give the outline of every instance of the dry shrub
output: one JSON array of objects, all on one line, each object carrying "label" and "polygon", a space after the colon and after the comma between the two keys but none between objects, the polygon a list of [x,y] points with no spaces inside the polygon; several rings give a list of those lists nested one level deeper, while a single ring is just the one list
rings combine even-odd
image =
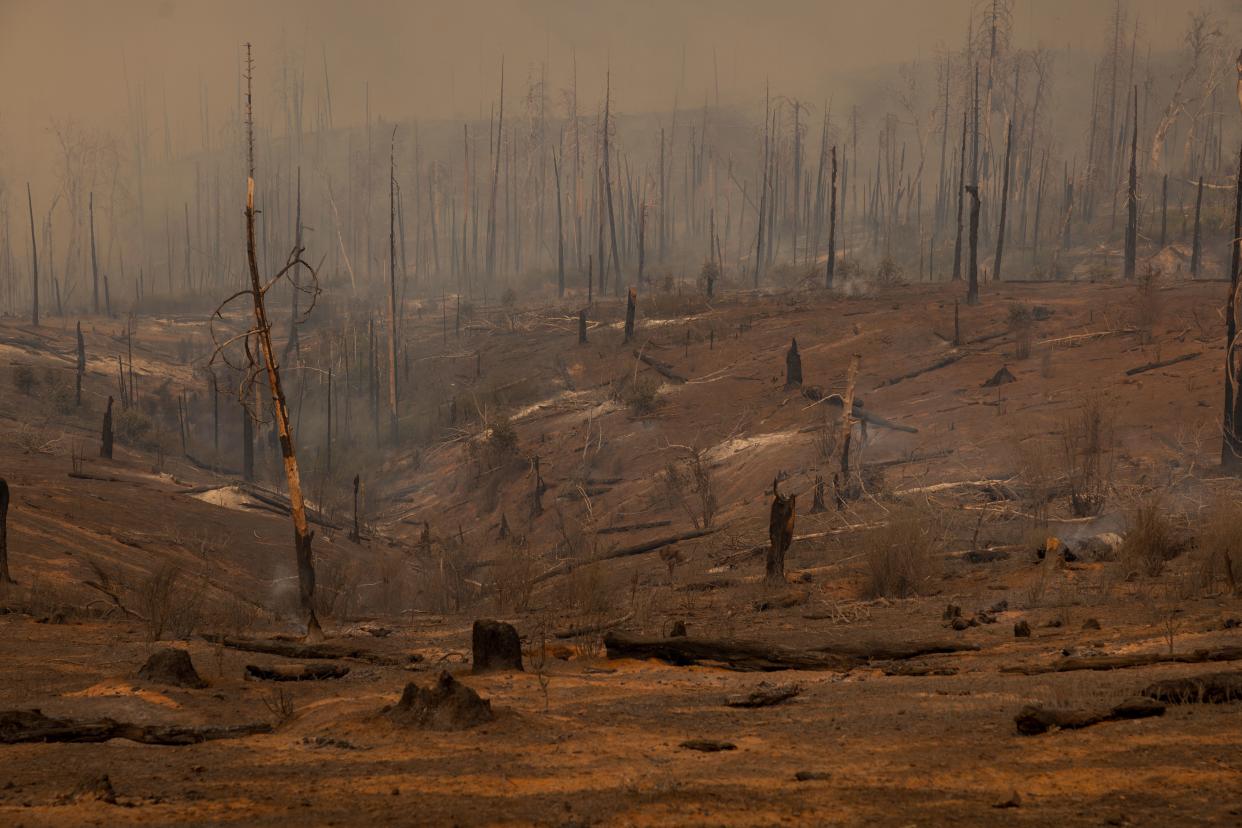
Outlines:
[{"label": "dry shrub", "polygon": [[498,558],[492,569],[494,578],[493,589],[495,595],[498,615],[508,612],[523,612],[528,611],[535,584],[535,580],[542,570],[542,565],[540,559],[525,542],[511,541],[500,550]]},{"label": "dry shrub", "polygon": [[654,412],[659,407],[659,397],[660,381],[649,373],[626,374],[613,385],[613,396],[635,416],[645,416]]},{"label": "dry shrub", "polygon": [[37,382],[33,368],[27,365],[16,365],[13,370],[12,379],[15,389],[20,393],[28,396],[32,394]]},{"label": "dry shrub", "polygon": [[200,621],[204,590],[187,583],[180,566],[171,562],[165,562],[150,573],[140,578],[135,585],[136,611],[145,617],[149,640],[156,641],[163,637],[166,633],[177,639],[189,639]]},{"label": "dry shrub", "polygon": [[271,715],[276,726],[280,726],[292,720],[295,714],[295,707],[292,694],[287,688],[279,686],[267,692],[261,697],[264,705]]},{"label": "dry shrub", "polygon": [[1062,433],[1062,453],[1068,480],[1071,509],[1075,515],[1081,517],[1098,515],[1103,509],[1111,483],[1115,442],[1113,416],[1099,397],[1090,397],[1082,403],[1078,409],[1065,420]]},{"label": "dry shrub", "polygon": [[62,438],[52,436],[48,429],[42,426],[29,423],[22,423],[14,431],[14,440],[18,449],[24,454],[54,455]]},{"label": "dry shrub", "polygon": [[1058,492],[1061,472],[1054,451],[1048,440],[1035,438],[1019,441],[1016,446],[1016,451],[1021,478],[1025,484],[1022,491],[1023,504],[1034,517],[1040,526],[1046,526],[1049,506]]},{"label": "dry shrub", "polygon": [[1009,307],[1008,322],[1009,331],[1014,336],[1015,358],[1019,360],[1024,360],[1030,357],[1033,331],[1033,315],[1030,307],[1023,303],[1017,303]]},{"label": "dry shrub", "polygon": [[1160,315],[1160,300],[1158,294],[1158,286],[1161,270],[1149,263],[1138,276],[1132,301],[1132,308],[1134,319],[1134,325],[1139,334],[1140,343],[1147,345],[1153,342]]},{"label": "dry shrub", "polygon": [[1124,535],[1120,558],[1129,571],[1136,572],[1148,577],[1160,576],[1166,562],[1176,555],[1178,547],[1173,526],[1160,498],[1152,495],[1140,502],[1130,515],[1128,528]]},{"label": "dry shrub", "polygon": [[898,508],[892,511],[888,521],[882,526],[867,532],[861,541],[868,568],[868,593],[870,597],[905,598],[917,595],[932,575],[933,557],[940,549],[943,538],[943,530],[940,523],[928,509]]},{"label": "dry shrub", "polygon": [[142,447],[149,448],[154,446],[155,442],[152,438],[153,423],[151,418],[146,413],[135,407],[125,408],[114,416],[114,434],[118,442],[134,447]]},{"label": "dry shrub", "polygon": [[885,257],[878,265],[875,275],[875,280],[876,284],[882,287],[891,287],[900,285],[904,283],[904,270],[892,257]]},{"label": "dry shrub", "polygon": [[317,616],[321,618],[339,619],[350,615],[356,608],[359,579],[354,568],[348,562],[335,558],[321,558],[316,562],[314,603]]},{"label": "dry shrub", "polygon": [[695,447],[685,449],[686,457],[667,463],[664,476],[665,490],[668,498],[680,505],[697,529],[711,527],[718,508],[718,504],[709,467],[702,449]]},{"label": "dry shrub", "polygon": [[1237,580],[1242,574],[1242,505],[1238,501],[1221,496],[1211,504],[1201,520],[1198,542],[1200,589],[1206,592],[1214,592],[1222,581],[1228,591],[1234,593],[1238,591]]}]

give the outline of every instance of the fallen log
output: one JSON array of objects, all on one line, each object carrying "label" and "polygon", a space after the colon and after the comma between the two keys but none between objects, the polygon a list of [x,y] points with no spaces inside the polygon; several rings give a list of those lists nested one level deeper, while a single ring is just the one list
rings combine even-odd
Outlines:
[{"label": "fallen log", "polygon": [[776,705],[800,695],[803,689],[800,684],[769,685],[764,682],[747,694],[729,697],[726,701],[727,706],[737,708],[755,708]]},{"label": "fallen log", "polygon": [[1027,705],[1015,716],[1015,724],[1019,733],[1023,735],[1038,735],[1053,729],[1079,729],[1104,722],[1138,719],[1160,716],[1165,712],[1165,705],[1148,698],[1139,698],[1126,701],[1108,710],[1092,712],[1076,709],[1055,709],[1034,705]]},{"label": "fallen log", "polygon": [[1028,675],[1086,670],[1097,671],[1132,668],[1168,663],[1203,663],[1242,660],[1242,645],[1212,649],[1199,649],[1187,653],[1171,654],[1147,653],[1107,656],[1065,657],[1050,664],[1036,665],[1014,665],[1001,668],[1000,672],[1005,673]]},{"label": "fallen log", "polygon": [[224,467],[201,460],[188,453],[183,456],[190,464],[200,469],[219,475],[231,477],[237,477],[241,476],[241,471]]},{"label": "fallen log", "polygon": [[566,639],[599,633],[620,625],[630,620],[634,616],[632,611],[622,616],[609,621],[572,627],[554,632],[553,637],[560,639]]},{"label": "fallen log", "polygon": [[1015,493],[1008,486],[1009,480],[989,479],[987,480],[945,482],[895,491],[894,496],[906,496],[922,494],[930,494],[962,488],[972,488],[995,495],[997,500],[1017,500]]},{"label": "fallen log", "polygon": [[102,476],[79,472],[69,472],[68,477],[75,479],[89,480],[103,482],[138,482],[136,481],[128,481],[112,476]]},{"label": "fallen log", "polygon": [[33,742],[64,742],[97,743],[119,738],[144,744],[181,746],[271,732],[271,724],[251,724],[217,727],[201,727],[166,725],[141,725],[117,721],[109,718],[94,720],[57,719],[46,716],[38,709],[28,710],[12,710],[0,712],[0,743],[9,744]]},{"label": "fallen log", "polygon": [[909,456],[905,456],[888,460],[865,463],[862,467],[864,471],[868,471],[936,459],[954,454],[954,449],[947,448],[942,450],[921,454],[913,451]]},{"label": "fallen log", "polygon": [[979,649],[976,645],[948,642],[893,644],[874,643],[850,645],[832,644],[806,649],[798,649],[759,642],[733,639],[663,638],[643,638],[610,631],[604,638],[608,658],[628,658],[655,659],[679,666],[695,664],[716,664],[739,671],[814,670],[848,670],[875,660],[894,661],[926,655]]},{"label": "fallen log", "polygon": [[963,352],[957,352],[944,357],[932,364],[923,368],[913,370],[901,375],[883,381],[877,388],[892,386],[906,380],[915,378],[922,375],[951,365],[964,358],[967,354]]},{"label": "fallen log", "polygon": [[[856,398],[852,406],[852,416],[871,425],[907,433],[919,433],[917,428],[898,424],[886,419],[865,408]],[[825,403],[842,408],[844,407],[844,400],[840,394],[829,394],[812,404],[815,405]],[[823,425],[812,425],[800,429],[798,433],[807,433],[820,430]]]},{"label": "fallen log", "polygon": [[[886,526],[885,521],[866,524],[857,524],[801,535],[795,535],[790,543],[810,540],[858,531],[866,531]],[[729,555],[719,560],[717,565],[708,572],[718,571],[723,567],[728,567],[748,560],[764,553],[771,545],[765,543]]]},{"label": "fallen log", "polygon": [[736,745],[732,742],[717,740],[700,739],[696,740],[688,740],[679,744],[684,749],[692,750],[702,752],[716,752],[736,750]]},{"label": "fallen log", "polygon": [[644,523],[640,523],[602,527],[596,530],[597,535],[625,533],[669,526],[673,522],[670,520],[661,520]]},{"label": "fallen log", "polygon": [[[277,509],[287,515],[290,511],[290,505],[288,499],[278,493],[267,491],[248,483],[241,483],[237,486],[242,492],[260,502]],[[344,530],[344,526],[330,520],[318,510],[307,507],[305,512],[309,521],[325,527],[336,530]]]},{"label": "fallen log", "polygon": [[350,672],[350,667],[339,665],[321,664],[323,665],[283,665],[266,668],[255,665],[245,665],[245,679],[286,682],[290,681],[304,681],[334,679],[343,677]]},{"label": "fallen log", "polygon": [[397,657],[373,652],[360,648],[326,643],[312,644],[276,639],[245,639],[222,636],[204,635],[204,640],[232,649],[300,660],[331,660],[350,659],[388,666],[400,665],[402,661]]},{"label": "fallen log", "polygon": [[1212,704],[1227,703],[1242,700],[1242,672],[1219,672],[1183,678],[1157,681],[1143,690],[1141,695],[1169,704]]},{"label": "fallen log", "polygon": [[1128,376],[1132,376],[1194,359],[1201,355],[1201,352],[1191,352],[1170,359],[1150,362],[1144,365],[1129,369],[1124,373]]},{"label": "fallen log", "polygon": [[679,383],[684,383],[688,381],[687,378],[678,374],[673,370],[672,366],[646,354],[636,349],[634,352],[635,357],[652,368],[660,374],[670,380]]},{"label": "fallen log", "polygon": [[570,571],[574,568],[581,565],[643,554],[684,541],[706,536],[718,532],[718,527],[697,529],[655,539],[638,544],[609,551],[589,559],[579,562],[567,560],[562,561],[535,578],[535,584]]}]

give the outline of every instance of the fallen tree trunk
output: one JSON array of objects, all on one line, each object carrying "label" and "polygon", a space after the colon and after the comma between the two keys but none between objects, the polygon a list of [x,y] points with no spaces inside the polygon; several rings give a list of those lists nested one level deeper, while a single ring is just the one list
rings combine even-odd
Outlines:
[{"label": "fallen tree trunk", "polygon": [[[242,483],[237,486],[242,492],[260,502],[277,509],[286,515],[290,514],[291,507],[288,498],[278,493],[264,490],[252,484]],[[306,513],[308,520],[324,527],[336,530],[344,530],[344,526],[330,520],[320,511],[307,507]]]},{"label": "fallen tree trunk", "polygon": [[602,632],[625,623],[633,617],[633,611],[622,616],[608,621],[569,628],[553,632],[553,637],[560,639],[567,639]]},{"label": "fallen tree trunk", "polygon": [[881,388],[897,384],[903,381],[915,378],[922,375],[951,365],[964,358],[967,354],[964,352],[957,352],[949,355],[924,368],[917,369],[884,381],[877,387]]},{"label": "fallen tree trunk", "polygon": [[696,664],[716,664],[739,671],[814,670],[834,670],[845,671],[873,660],[900,660],[925,655],[979,649],[975,645],[947,642],[892,644],[877,643],[853,645],[832,644],[806,649],[798,649],[759,642],[733,639],[661,638],[644,638],[613,632],[604,637],[608,658],[650,658],[681,666]]},{"label": "fallen tree trunk", "polygon": [[271,724],[252,724],[217,727],[202,727],[159,725],[141,725],[116,721],[108,718],[93,720],[56,719],[46,716],[39,710],[30,710],[12,710],[0,712],[0,743],[9,744],[32,742],[64,742],[97,743],[119,738],[144,744],[181,746],[216,740],[242,737],[271,732]]},{"label": "fallen tree trunk", "polygon": [[300,681],[321,680],[341,678],[350,672],[350,667],[338,665],[291,665],[266,668],[255,665],[245,665],[245,678],[250,679],[272,681]]},{"label": "fallen tree trunk", "polygon": [[1158,681],[1143,690],[1141,695],[1169,704],[1218,704],[1242,700],[1242,672],[1220,672],[1183,678]]},{"label": "fallen tree trunk", "polygon": [[745,695],[732,696],[725,700],[727,706],[737,708],[756,708],[776,705],[799,695],[803,689],[801,685],[796,684],[777,685],[773,686],[763,683]]},{"label": "fallen tree trunk", "polygon": [[678,383],[684,383],[688,381],[687,378],[678,374],[673,370],[672,366],[646,354],[636,349],[634,352],[635,357],[652,368],[660,374],[668,379]]},{"label": "fallen tree trunk", "polygon": [[1129,369],[1124,373],[1128,376],[1132,376],[1194,359],[1201,355],[1201,352],[1192,352],[1169,359],[1158,361],[1150,362],[1144,365]]},{"label": "fallen tree trunk", "polygon": [[694,539],[715,533],[719,528],[706,528],[692,530],[673,535],[610,551],[584,561],[577,562],[568,560],[562,561],[535,578],[534,584],[570,571],[577,566],[586,564],[647,553],[682,541]]},{"label": "fallen tree trunk", "polygon": [[1142,698],[1126,701],[1108,710],[1093,712],[1075,709],[1053,709],[1035,705],[1027,705],[1014,717],[1018,732],[1023,735],[1038,735],[1053,729],[1079,729],[1104,722],[1138,719],[1164,715],[1165,705],[1150,699]]},{"label": "fallen tree trunk", "polygon": [[1242,645],[1212,649],[1201,649],[1179,654],[1148,653],[1108,656],[1066,657],[1050,664],[1038,665],[1019,665],[1000,668],[1002,673],[1029,675],[1086,670],[1099,671],[1140,667],[1166,663],[1203,663],[1242,660]]},{"label": "fallen tree trunk", "polygon": [[400,664],[401,660],[393,656],[377,653],[354,647],[335,645],[328,643],[312,644],[274,639],[242,639],[223,636],[204,635],[204,640],[232,649],[294,659],[329,660],[350,659],[391,666]]},{"label": "fallen tree trunk", "polygon": [[[858,400],[854,400],[852,407],[852,417],[878,427],[909,433],[918,433],[918,428],[897,424],[878,415],[862,406]],[[844,400],[840,394],[828,394],[814,404],[824,403],[843,408]],[[820,430],[823,425],[814,425],[801,428],[798,433],[807,433]]]},{"label": "fallen tree trunk", "polygon": [[650,522],[602,527],[596,530],[597,535],[625,533],[669,526],[672,522],[670,519]]},{"label": "fallen tree trunk", "polygon": [[960,481],[945,482],[895,491],[894,496],[907,496],[921,494],[930,494],[962,488],[972,488],[999,495],[997,499],[1008,500],[1017,500],[1016,495],[1008,486],[1009,481],[996,479],[990,480]]},{"label": "fallen tree trunk", "polygon": [[867,471],[920,462],[946,457],[954,453],[954,448],[948,448],[922,454],[914,452],[908,456],[882,461],[877,461],[863,464],[863,469]]}]

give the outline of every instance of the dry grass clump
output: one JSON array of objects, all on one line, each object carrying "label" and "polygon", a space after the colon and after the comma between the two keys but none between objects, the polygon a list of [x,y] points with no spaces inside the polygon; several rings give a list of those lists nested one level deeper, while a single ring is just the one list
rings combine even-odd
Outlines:
[{"label": "dry grass clump", "polygon": [[144,618],[150,640],[157,641],[167,634],[176,639],[187,639],[193,634],[201,619],[204,590],[189,583],[178,564],[166,562],[138,580],[134,588],[136,599],[136,609]]},{"label": "dry grass clump", "polygon": [[868,574],[867,591],[870,597],[905,598],[919,594],[925,587],[933,572],[933,558],[940,550],[943,538],[942,527],[927,509],[908,508],[893,511],[886,524],[866,533],[861,542],[861,549],[866,559]]},{"label": "dry grass clump", "polygon": [[665,493],[668,499],[678,503],[683,509],[696,529],[711,527],[718,509],[718,503],[709,466],[702,449],[694,447],[685,449],[686,457],[667,463],[664,475]]}]

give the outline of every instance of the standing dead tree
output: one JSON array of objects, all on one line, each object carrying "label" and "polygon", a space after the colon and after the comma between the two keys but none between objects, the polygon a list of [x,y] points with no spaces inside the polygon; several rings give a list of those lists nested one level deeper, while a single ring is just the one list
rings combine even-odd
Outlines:
[{"label": "standing dead tree", "polygon": [[[1235,351],[1237,345],[1240,260],[1242,256],[1242,181],[1242,148],[1240,148],[1238,174],[1235,193],[1235,214],[1231,247],[1230,281],[1231,285],[1225,310],[1226,328],[1226,344],[1225,394],[1223,417],[1223,438],[1221,464],[1224,469],[1235,474],[1242,469],[1242,434],[1239,427],[1242,423],[1242,397],[1238,390],[1239,366]],[[1238,88],[1242,91],[1242,69]]]},{"label": "standing dead tree", "polygon": [[33,327],[38,327],[40,323],[39,304],[38,256],[31,187],[27,181],[28,205],[30,221],[32,268],[31,286],[32,290],[32,308],[31,323]]},{"label": "standing dead tree", "polygon": [[114,402],[114,398],[109,395],[103,420],[101,435],[101,442],[100,457],[106,459],[112,459],[113,455],[113,424],[112,409]]},{"label": "standing dead tree", "polygon": [[15,583],[10,574],[8,562],[7,529],[7,519],[10,496],[8,484],[4,479],[0,477],[0,583],[9,584]]},{"label": "standing dead tree", "polygon": [[780,480],[776,478],[773,485],[773,500],[771,508],[769,530],[770,542],[765,565],[765,579],[770,584],[781,584],[785,582],[784,567],[786,554],[792,542],[795,522],[796,504],[796,495],[781,495],[778,489]]},{"label": "standing dead tree", "polygon": [[[252,91],[253,67],[250,43],[246,46],[246,89],[245,108],[247,143],[247,189],[245,213],[249,286],[235,293],[218,306],[212,317],[212,336],[216,345],[211,362],[220,357],[242,374],[238,397],[243,403],[255,396],[260,378],[265,375],[288,488],[289,508],[294,527],[295,554],[298,573],[300,608],[306,622],[308,641],[322,640],[323,636],[314,608],[315,575],[311,545],[314,534],[309,528],[290,420],[272,339],[272,327],[265,301],[268,292],[287,275],[293,288],[310,295],[310,303],[303,316],[312,311],[319,292],[316,271],[300,257],[302,252],[297,246],[292,250],[284,267],[265,283],[259,273],[255,225],[256,211],[254,207],[255,179],[253,103]],[[224,320],[223,313],[235,300],[248,297],[253,306],[254,325],[244,332],[221,341],[214,327],[215,320]],[[238,341],[242,344],[245,360],[240,364],[229,362],[228,347]],[[309,285],[299,285],[296,275],[302,269],[309,273]],[[248,411],[248,417],[257,419],[259,411]]]},{"label": "standing dead tree", "polygon": [[968,305],[977,305],[979,301],[978,258],[978,239],[980,208],[978,185],[966,185],[965,189],[971,198],[971,205],[969,235],[968,290],[966,300]]}]

